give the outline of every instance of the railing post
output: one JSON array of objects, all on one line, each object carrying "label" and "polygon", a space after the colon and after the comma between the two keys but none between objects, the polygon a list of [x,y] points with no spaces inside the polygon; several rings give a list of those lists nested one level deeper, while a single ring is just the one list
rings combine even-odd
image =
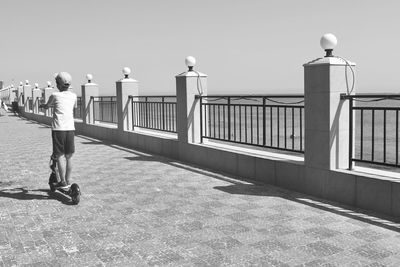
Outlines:
[{"label": "railing post", "polygon": [[165,97],[163,95],[162,100],[161,109],[162,115],[161,113],[162,121],[162,130],[166,131],[164,130],[166,130],[165,125],[165,103],[164,105],[165,101]]},{"label": "railing post", "polygon": [[25,112],[29,112],[29,103],[28,99],[31,99],[32,97],[32,86],[30,85],[28,80],[26,80],[25,85],[23,87],[23,104],[25,108],[24,109]]},{"label": "railing post", "polygon": [[17,89],[17,98],[18,106],[21,106],[19,107],[23,106],[23,84],[21,81],[20,84]]},{"label": "railing post", "polygon": [[227,111],[228,127],[228,140],[231,140],[231,97],[228,96],[227,103]]},{"label": "railing post", "polygon": [[200,143],[203,143],[203,99],[201,95],[200,98]]},{"label": "railing post", "polygon": [[148,117],[149,113],[148,98],[149,97],[145,97],[145,115],[146,127],[149,127],[149,115]]},{"label": "railing post", "polygon": [[351,85],[352,79],[351,75],[346,75],[346,71],[350,71],[348,65],[355,66],[355,64],[347,62],[340,58],[328,55],[323,58],[319,58],[303,65],[304,69],[305,111],[305,156],[306,176],[313,176],[307,175],[307,171],[342,169],[347,169],[350,155],[349,154],[350,137],[349,130],[349,106],[345,104],[345,100],[341,99],[341,94],[350,92],[351,88],[347,88],[346,84]]},{"label": "railing post", "polygon": [[11,97],[14,91],[14,86],[13,84],[9,86],[7,90],[7,97],[8,95],[6,102],[6,104],[12,104],[10,103],[14,100],[11,99]]},{"label": "railing post", "polygon": [[91,74],[87,74],[86,77],[88,80],[87,84],[81,85],[82,94],[81,92],[82,101],[81,102],[82,120],[84,124],[94,124],[94,117],[93,106],[94,108],[93,102],[91,97],[94,97],[99,95],[99,88],[97,84],[96,83],[92,83],[93,76]]},{"label": "railing post", "polygon": [[12,90],[12,94],[10,96],[10,104],[12,104],[12,102],[17,102],[18,104],[18,87],[16,88],[13,87]]},{"label": "railing post", "polygon": [[192,57],[186,57],[186,64],[189,68],[189,70],[176,76],[176,86],[177,108],[177,133],[179,141],[187,143],[201,143],[200,123],[204,123],[200,121],[200,102],[196,95],[207,96],[207,75],[198,72],[193,70],[193,66],[195,65],[195,59]]},{"label": "railing post", "polygon": [[[55,89],[51,87],[51,82],[48,81],[47,83],[47,87],[44,90],[44,103],[47,103],[51,95],[55,90]],[[50,108],[45,110],[45,116],[49,116],[48,117],[52,116],[52,109]]]},{"label": "railing post", "polygon": [[38,114],[39,112],[39,108],[38,97],[39,99],[42,95],[42,93],[41,89],[37,88],[39,87],[35,85],[35,89],[32,90],[33,106],[33,112],[34,114]]},{"label": "railing post", "polygon": [[137,101],[139,93],[138,81],[128,77],[131,72],[129,68],[125,67],[123,70],[124,78],[120,79],[121,80],[116,81],[116,96],[118,124],[118,131],[124,131],[133,130],[133,121],[132,106],[129,101]]},{"label": "railing post", "polygon": [[[263,126],[262,124],[263,130],[263,146],[267,145],[266,144],[266,99],[267,98],[263,97]],[[271,132],[272,130],[272,124],[270,126],[271,128]],[[272,139],[272,132],[271,134],[271,141]],[[279,117],[277,117],[277,120],[279,120]],[[279,141],[279,137],[278,135],[278,139]]]},{"label": "railing post", "polygon": [[353,166],[353,133],[354,129],[353,118],[353,99],[351,98],[349,98],[349,138],[349,150],[348,165],[348,169],[351,170]]}]

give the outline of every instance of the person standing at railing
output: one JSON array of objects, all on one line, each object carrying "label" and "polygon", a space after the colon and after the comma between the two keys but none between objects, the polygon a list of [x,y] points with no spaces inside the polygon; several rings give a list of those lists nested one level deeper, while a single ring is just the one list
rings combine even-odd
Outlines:
[{"label": "person standing at railing", "polygon": [[[53,106],[52,134],[53,152],[52,156],[53,160],[56,160],[59,173],[61,181],[54,187],[66,189],[70,186],[70,180],[72,169],[72,163],[71,159],[73,154],[75,151],[74,141],[75,129],[73,111],[77,104],[77,98],[76,94],[69,90],[71,84],[72,78],[70,74],[66,72],[59,72],[55,78],[57,87],[60,92],[54,92],[49,98],[47,104],[42,104],[38,107],[47,109]],[[65,158],[65,165],[63,162],[63,158]]]}]

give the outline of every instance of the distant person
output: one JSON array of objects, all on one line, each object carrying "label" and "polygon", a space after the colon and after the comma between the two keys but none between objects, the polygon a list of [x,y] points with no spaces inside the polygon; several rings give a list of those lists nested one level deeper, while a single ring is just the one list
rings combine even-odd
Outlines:
[{"label": "distant person", "polygon": [[[70,91],[69,88],[71,84],[72,78],[70,74],[66,72],[59,72],[55,78],[57,87],[60,92],[54,92],[49,98],[47,104],[41,104],[40,107],[47,109],[53,106],[52,135],[53,152],[52,156],[53,160],[56,160],[61,181],[54,186],[58,188],[68,189],[70,185],[70,180],[72,169],[72,163],[71,159],[73,154],[75,151],[74,139],[75,131],[73,111],[77,104],[77,98],[76,94]],[[65,159],[65,165],[62,163],[64,157]]]}]

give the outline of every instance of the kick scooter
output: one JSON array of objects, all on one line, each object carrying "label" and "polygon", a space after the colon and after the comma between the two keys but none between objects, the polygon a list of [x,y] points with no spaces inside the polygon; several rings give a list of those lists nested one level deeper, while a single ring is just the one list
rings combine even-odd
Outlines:
[{"label": "kick scooter", "polygon": [[58,182],[60,181],[59,176],[57,165],[57,161],[52,157],[51,156],[50,163],[50,168],[52,172],[51,173],[49,179],[49,184],[51,192],[55,192],[56,190],[60,192],[65,195],[70,196],[72,203],[76,205],[80,202],[80,197],[81,193],[78,184],[74,183],[68,188],[70,189],[57,188],[55,187]]}]

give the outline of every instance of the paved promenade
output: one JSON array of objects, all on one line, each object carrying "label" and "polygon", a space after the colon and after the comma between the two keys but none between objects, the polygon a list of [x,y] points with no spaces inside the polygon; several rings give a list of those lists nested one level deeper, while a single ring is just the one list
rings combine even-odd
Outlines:
[{"label": "paved promenade", "polygon": [[0,117],[0,266],[400,266],[400,234],[398,225],[377,216],[367,216],[360,211],[321,201],[275,187],[240,181],[228,176],[212,172],[165,158],[128,149],[82,136],[77,136],[73,178],[81,186],[82,192],[81,202],[78,206],[70,205],[69,199],[58,193],[50,193],[47,185],[49,173],[48,162],[51,151],[50,128],[36,123],[10,115]]}]

